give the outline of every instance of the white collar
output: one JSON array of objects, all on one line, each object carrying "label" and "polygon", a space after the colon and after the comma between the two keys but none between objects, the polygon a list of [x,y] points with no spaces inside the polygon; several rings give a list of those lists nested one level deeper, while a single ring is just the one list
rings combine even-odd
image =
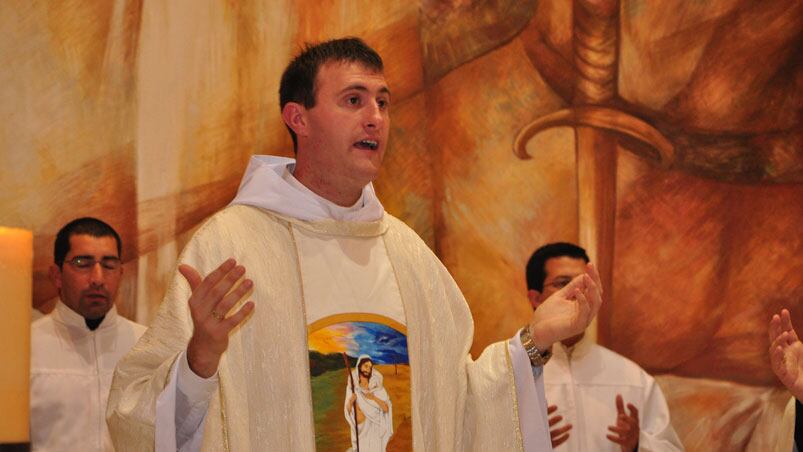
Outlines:
[{"label": "white collar", "polygon": [[[73,327],[87,332],[91,331],[88,328],[84,317],[74,311],[60,300],[57,303],[52,315],[55,321],[64,324],[69,327]],[[111,309],[106,313],[103,320],[96,330],[103,329],[113,326],[117,319],[116,305],[112,305]]]},{"label": "white collar", "polygon": [[567,360],[579,359],[588,354],[595,344],[593,340],[589,336],[587,330],[582,338],[575,344],[569,347],[565,346],[562,342],[558,342],[554,348],[553,346],[553,351],[556,356],[561,356]]},{"label": "white collar", "polygon": [[295,164],[295,159],[264,155],[256,155],[251,157],[236,196],[231,204],[242,204],[263,208],[282,215],[306,221],[332,220],[362,222],[370,222],[380,220],[384,214],[384,209],[377,197],[371,183],[365,186],[359,199],[353,206],[345,207],[337,205],[313,192],[297,180],[292,174]]}]

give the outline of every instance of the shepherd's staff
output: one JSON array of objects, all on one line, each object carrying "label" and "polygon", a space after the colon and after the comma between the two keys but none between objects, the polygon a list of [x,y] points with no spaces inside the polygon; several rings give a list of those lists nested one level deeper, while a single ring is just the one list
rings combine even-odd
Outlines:
[{"label": "shepherd's staff", "polygon": [[[347,374],[348,380],[350,382],[352,393],[356,396],[355,386],[354,384],[353,377],[350,371],[350,365],[346,353],[342,352],[343,357],[345,365],[345,370]],[[354,427],[355,431],[356,447],[356,452],[359,452],[359,438],[357,420],[357,402],[355,397],[353,404]]]}]

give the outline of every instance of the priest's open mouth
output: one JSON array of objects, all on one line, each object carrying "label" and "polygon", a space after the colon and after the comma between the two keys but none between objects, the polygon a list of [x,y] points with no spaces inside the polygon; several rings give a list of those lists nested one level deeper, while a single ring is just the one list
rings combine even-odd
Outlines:
[{"label": "priest's open mouth", "polygon": [[356,147],[360,149],[369,150],[377,150],[379,145],[377,141],[373,140],[364,139],[359,141],[354,144],[354,147]]}]

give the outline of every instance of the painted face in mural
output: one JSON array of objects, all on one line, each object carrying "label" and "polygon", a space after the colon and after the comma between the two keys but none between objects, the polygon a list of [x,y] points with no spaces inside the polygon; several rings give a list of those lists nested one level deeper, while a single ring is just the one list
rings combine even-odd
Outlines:
[{"label": "painted face in mural", "polygon": [[111,236],[99,237],[83,234],[70,235],[70,249],[65,257],[65,261],[60,270],[55,264],[51,268],[51,278],[58,289],[63,303],[85,318],[90,319],[96,319],[105,315],[112,307],[122,274],[115,238]]},{"label": "painted face in mural", "polygon": [[372,362],[368,360],[365,360],[360,364],[359,371],[361,378],[364,378],[369,381],[372,374],[372,369],[373,365]]},{"label": "painted face in mural", "polygon": [[332,200],[327,194],[333,193],[336,199],[350,199],[354,202],[365,185],[376,178],[380,169],[388,139],[390,94],[383,74],[367,68],[359,63],[340,62],[332,61],[321,66],[316,78],[316,105],[309,109],[302,109],[303,122],[294,127],[299,138],[296,172],[296,177],[308,187]]}]

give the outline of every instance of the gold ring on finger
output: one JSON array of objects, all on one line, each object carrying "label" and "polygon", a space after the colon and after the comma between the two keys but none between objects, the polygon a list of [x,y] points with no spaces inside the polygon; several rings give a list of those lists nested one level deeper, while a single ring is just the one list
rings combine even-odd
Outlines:
[{"label": "gold ring on finger", "polygon": [[219,320],[223,320],[224,316],[216,311],[212,309],[211,314],[215,319]]}]

